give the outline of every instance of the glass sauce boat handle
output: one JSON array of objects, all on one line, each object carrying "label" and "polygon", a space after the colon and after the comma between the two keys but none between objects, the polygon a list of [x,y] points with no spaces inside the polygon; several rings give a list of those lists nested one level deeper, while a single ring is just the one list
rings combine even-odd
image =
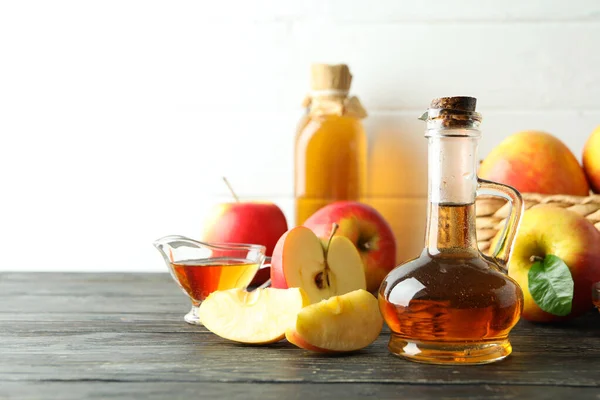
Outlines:
[{"label": "glass sauce boat handle", "polygon": [[[259,266],[259,270],[269,267],[271,267],[271,257],[265,257],[265,261]],[[271,280],[270,278],[260,285],[255,288],[257,289],[261,289],[266,288],[271,286]]]},{"label": "glass sauce boat handle", "polygon": [[509,215],[494,248],[490,248],[492,254],[488,255],[481,253],[484,258],[499,265],[505,272],[508,270],[508,262],[510,258],[512,248],[515,241],[524,207],[522,198],[519,192],[510,186],[477,178],[478,187],[476,192],[477,196],[486,195],[500,197],[506,199],[511,205]]}]

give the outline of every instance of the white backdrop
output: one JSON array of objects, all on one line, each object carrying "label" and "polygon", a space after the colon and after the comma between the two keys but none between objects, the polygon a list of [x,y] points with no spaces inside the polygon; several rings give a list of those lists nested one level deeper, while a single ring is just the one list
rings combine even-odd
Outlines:
[{"label": "white backdrop", "polygon": [[[481,158],[504,137],[523,129],[543,129],[560,137],[580,157],[585,138],[600,121],[600,2],[593,0],[549,1],[438,0],[434,1],[357,0],[181,1],[18,1],[0,1],[0,178],[0,238],[2,245],[1,270],[130,271],[165,271],[165,267],[150,242],[166,234],[198,235],[205,212],[211,204],[229,198],[219,178],[226,174],[243,199],[272,199],[292,217],[292,154],[295,125],[301,113],[299,105],[308,88],[310,62],[348,63],[354,76],[353,89],[370,113],[366,123],[370,139],[371,195],[397,200],[402,211],[390,218],[399,219],[421,209],[425,196],[425,141],[418,117],[433,96],[476,95],[484,119]],[[402,242],[420,245],[422,220],[400,233]]]}]

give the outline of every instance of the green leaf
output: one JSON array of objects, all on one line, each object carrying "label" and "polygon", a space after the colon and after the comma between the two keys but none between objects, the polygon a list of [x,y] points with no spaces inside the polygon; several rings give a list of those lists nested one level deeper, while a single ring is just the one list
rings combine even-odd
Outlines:
[{"label": "green leaf", "polygon": [[571,311],[574,288],[574,282],[570,270],[563,260],[556,256],[552,255],[546,255],[543,261],[536,261],[529,270],[528,277],[528,282],[529,290],[536,304],[544,311],[559,316],[567,316]]}]

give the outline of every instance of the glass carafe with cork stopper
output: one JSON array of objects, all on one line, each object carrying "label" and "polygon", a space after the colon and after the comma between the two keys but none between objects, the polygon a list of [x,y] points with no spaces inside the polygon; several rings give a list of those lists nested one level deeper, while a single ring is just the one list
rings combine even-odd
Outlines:
[{"label": "glass carafe with cork stopper", "polygon": [[[477,147],[481,135],[479,129],[481,117],[475,110],[476,99],[468,97],[450,97],[433,100],[428,110],[421,118],[427,121],[429,201],[425,246],[420,256],[394,269],[383,281],[379,291],[380,309],[391,331],[389,349],[392,353],[414,361],[438,364],[481,364],[501,360],[513,351],[507,336],[519,319],[523,305],[523,295],[520,286],[504,272],[517,231],[523,206],[519,193],[511,187],[479,179],[476,174],[478,162]],[[501,196],[511,202],[511,212],[498,244],[491,256],[482,254],[477,247],[475,199],[477,195]]]},{"label": "glass carafe with cork stopper", "polygon": [[309,111],[299,124],[295,144],[295,223],[300,225],[317,210],[332,202],[340,200],[360,200],[365,189],[366,171],[367,140],[361,119],[366,117],[366,112],[357,98],[349,95],[352,76],[347,65],[313,64],[312,68],[311,91],[309,98],[305,103],[309,106]]}]

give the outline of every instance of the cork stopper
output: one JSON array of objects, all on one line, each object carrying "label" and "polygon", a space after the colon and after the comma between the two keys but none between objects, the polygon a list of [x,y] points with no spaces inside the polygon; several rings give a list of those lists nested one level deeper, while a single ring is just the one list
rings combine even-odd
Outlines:
[{"label": "cork stopper", "polygon": [[350,90],[352,78],[349,68],[346,64],[339,64],[335,65],[325,64],[313,64],[311,67],[311,88],[313,91],[332,90],[347,92]]},{"label": "cork stopper", "polygon": [[473,97],[461,96],[455,97],[446,97],[436,98],[431,101],[429,109],[419,118],[428,122],[428,126],[455,129],[472,129],[477,127],[481,121],[481,115],[475,111],[477,99]]},{"label": "cork stopper", "polygon": [[473,97],[459,96],[455,97],[445,97],[437,98],[432,100],[430,105],[430,109],[445,109],[461,111],[474,112],[476,108],[477,99]]}]

